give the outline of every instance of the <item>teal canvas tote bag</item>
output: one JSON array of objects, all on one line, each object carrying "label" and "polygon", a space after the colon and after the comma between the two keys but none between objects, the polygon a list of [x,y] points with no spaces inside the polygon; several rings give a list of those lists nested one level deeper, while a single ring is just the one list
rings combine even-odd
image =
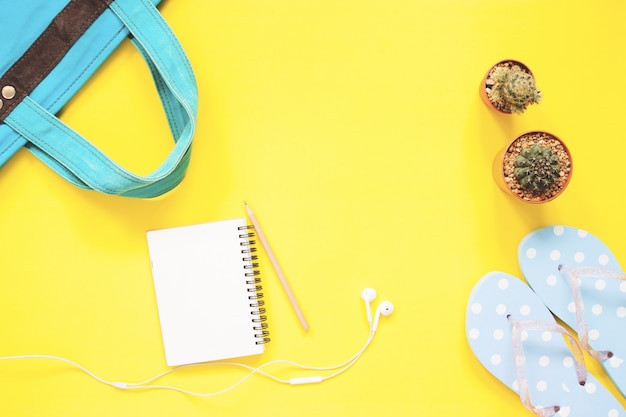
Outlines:
[{"label": "teal canvas tote bag", "polygon": [[[20,149],[24,147],[55,171],[76,186],[109,194],[143,198],[155,197],[172,189],[182,180],[190,160],[191,148],[197,115],[197,86],[191,66],[185,53],[171,29],[156,8],[160,0],[0,0],[0,25],[3,29],[3,39],[0,43],[0,167]],[[151,73],[165,112],[174,141],[171,152],[159,167],[148,175],[138,175],[122,167],[55,116],[68,101],[127,36],[144,58]]]}]

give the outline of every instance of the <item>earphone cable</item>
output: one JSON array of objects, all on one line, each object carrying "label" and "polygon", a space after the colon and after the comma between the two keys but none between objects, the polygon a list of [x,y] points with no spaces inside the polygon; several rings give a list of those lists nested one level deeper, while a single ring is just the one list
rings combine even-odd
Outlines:
[{"label": "earphone cable", "polygon": [[[288,380],[280,378],[262,369],[277,364],[286,364],[303,370],[320,371],[325,371],[339,369],[338,371],[330,375],[320,378],[320,381],[333,378],[343,373],[355,364],[372,342],[374,332],[370,331],[370,334],[365,344],[357,353],[347,360],[337,365],[326,367],[321,367],[305,365],[289,360],[276,360],[265,363],[257,367],[253,367],[245,364],[234,362],[218,362],[184,365],[168,370],[142,382],[134,383],[110,383],[108,384],[120,389],[160,389],[171,390],[181,392],[189,395],[201,397],[216,396],[227,392],[239,386],[246,380],[255,374],[258,374],[279,383],[286,384],[293,384],[293,380]],[[155,381],[167,375],[175,372],[184,368],[197,367],[204,366],[231,366],[240,367],[251,371],[232,385],[220,391],[213,393],[200,393],[173,386],[151,384]]]},{"label": "earphone cable", "polygon": [[[369,336],[365,344],[357,353],[347,360],[337,365],[325,367],[321,367],[305,365],[289,360],[276,360],[265,363],[257,367],[235,362],[218,362],[184,365],[167,370],[141,382],[132,383],[109,381],[99,376],[77,362],[58,356],[37,354],[8,356],[0,357],[0,361],[39,359],[58,361],[69,365],[79,370],[101,383],[122,390],[144,390],[155,389],[170,390],[197,397],[210,397],[220,395],[234,389],[254,375],[258,374],[282,384],[294,384],[294,380],[301,380],[297,378],[288,380],[280,378],[264,370],[267,367],[278,364],[286,364],[303,370],[322,371],[339,370],[334,373],[323,377],[315,377],[311,382],[319,382],[333,378],[345,372],[352,367],[370,345],[375,333],[370,326]],[[174,386],[151,384],[154,382],[181,369],[201,366],[232,366],[246,368],[249,372],[233,384],[219,391],[211,393],[201,393]]]}]

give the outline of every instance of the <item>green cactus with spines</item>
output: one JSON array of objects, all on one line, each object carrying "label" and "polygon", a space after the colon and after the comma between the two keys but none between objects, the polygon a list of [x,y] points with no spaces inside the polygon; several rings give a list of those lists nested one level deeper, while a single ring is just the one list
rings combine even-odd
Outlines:
[{"label": "green cactus with spines", "polygon": [[493,83],[490,88],[490,99],[495,103],[499,103],[501,108],[506,109],[514,113],[523,113],[529,105],[539,103],[542,99],[542,93],[537,89],[534,77],[529,73],[517,65],[511,65],[509,66],[497,66],[491,73],[490,79]]},{"label": "green cactus with spines", "polygon": [[550,150],[550,148],[539,145],[533,145],[532,147],[524,148],[516,159],[514,165],[514,175],[523,188],[534,193],[541,193],[550,188],[560,177],[561,168],[558,156]]}]

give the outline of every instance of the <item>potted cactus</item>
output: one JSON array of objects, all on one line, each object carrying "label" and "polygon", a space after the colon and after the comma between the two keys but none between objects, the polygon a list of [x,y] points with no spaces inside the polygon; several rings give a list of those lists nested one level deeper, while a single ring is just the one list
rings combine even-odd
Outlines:
[{"label": "potted cactus", "polygon": [[542,98],[541,92],[537,89],[534,77],[529,68],[521,62],[513,60],[505,60],[497,63],[489,70],[483,79],[480,86],[480,95],[484,102],[490,107],[502,113],[510,114],[515,113],[520,114],[524,112],[529,105],[539,103]]},{"label": "potted cactus", "polygon": [[572,173],[572,159],[569,150],[559,138],[552,134],[541,131],[532,131],[523,134],[514,139],[509,145],[499,152],[494,161],[494,178],[501,189],[522,201],[530,203],[544,203],[552,200],[561,194],[566,188],[570,181]]}]

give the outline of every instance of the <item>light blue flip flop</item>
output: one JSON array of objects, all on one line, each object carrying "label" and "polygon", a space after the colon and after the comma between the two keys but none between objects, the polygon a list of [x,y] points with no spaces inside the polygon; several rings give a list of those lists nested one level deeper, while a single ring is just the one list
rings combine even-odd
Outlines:
[{"label": "light blue flip flop", "polygon": [[520,266],[523,274],[534,291],[548,308],[565,323],[578,332],[578,337],[584,349],[598,359],[622,395],[626,395],[626,302],[626,284],[625,277],[615,257],[604,243],[589,232],[568,226],[557,225],[537,229],[526,236],[519,245],[518,256]]},{"label": "light blue flip flop", "polygon": [[[565,329],[556,323],[553,316],[532,290],[519,279],[502,272],[490,272],[480,279],[470,294],[466,314],[466,334],[471,349],[483,366],[502,382],[520,395],[523,404],[537,416],[584,417],[626,417],[626,411],[614,397],[591,375],[586,375],[580,347],[574,337],[570,336]],[[562,335],[570,338],[572,351],[565,342]]]}]

